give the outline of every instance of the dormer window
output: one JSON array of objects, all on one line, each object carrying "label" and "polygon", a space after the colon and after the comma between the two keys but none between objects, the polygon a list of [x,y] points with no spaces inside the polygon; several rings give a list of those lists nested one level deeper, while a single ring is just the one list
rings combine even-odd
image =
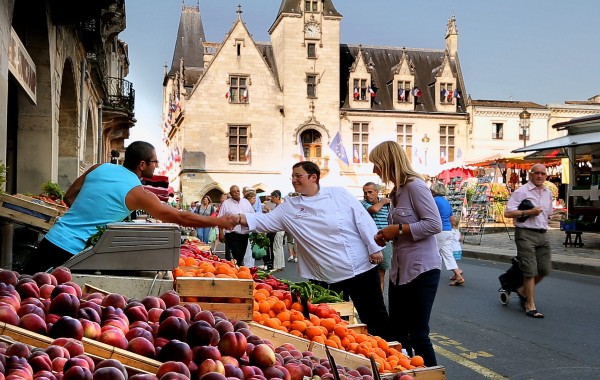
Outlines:
[{"label": "dormer window", "polygon": [[458,96],[457,95],[454,89],[454,87],[452,83],[441,83],[440,86],[440,103],[443,104],[452,104],[454,98]]},{"label": "dormer window", "polygon": [[305,0],[305,12],[317,12],[318,10],[317,8],[318,4],[318,0]]},{"label": "dormer window", "polygon": [[353,83],[353,96],[354,100],[361,101],[367,101],[368,89],[367,83],[367,79],[354,78]]},{"label": "dormer window", "polygon": [[409,103],[410,101],[411,88],[412,86],[410,81],[398,81],[397,84],[398,91],[397,96],[397,102],[402,103]]}]

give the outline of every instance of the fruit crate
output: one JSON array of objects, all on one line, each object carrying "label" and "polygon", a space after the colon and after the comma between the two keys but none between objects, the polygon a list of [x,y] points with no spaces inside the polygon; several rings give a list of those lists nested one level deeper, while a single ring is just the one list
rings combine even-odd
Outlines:
[{"label": "fruit crate", "polygon": [[337,311],[340,316],[341,317],[346,320],[351,324],[358,324],[357,313],[351,300],[346,302],[326,303],[327,306],[336,311]]},{"label": "fruit crate", "polygon": [[[410,370],[402,371],[401,374],[407,374],[411,376],[416,380],[447,380],[445,367],[441,366],[433,366],[431,367],[421,368],[417,368]],[[399,377],[398,373],[386,373],[381,375],[381,378],[386,380]]]},{"label": "fruit crate", "polygon": [[58,217],[65,213],[63,210],[59,209],[60,205],[55,206],[43,201],[19,194],[13,196],[5,194],[0,197],[0,216],[15,222],[39,228],[46,231],[49,230],[56,221]]},{"label": "fruit crate", "polygon": [[[115,359],[119,361],[130,371],[137,373],[149,373],[156,374],[159,368],[162,363],[128,351],[90,339],[84,337],[82,340],[85,354],[100,360],[105,359]],[[48,337],[19,327],[2,322],[0,322],[0,334],[11,338],[17,341],[34,347],[45,348],[51,345],[54,339]]]},{"label": "fruit crate", "polygon": [[182,303],[197,303],[203,310],[220,311],[226,314],[228,318],[233,319],[247,321],[252,320],[253,310],[253,297],[254,281],[249,279],[212,278],[198,277],[178,277],[174,282],[174,289],[182,299]]},{"label": "fruit crate", "polygon": [[[312,351],[318,358],[327,358],[324,344],[312,342],[304,338],[298,337],[282,331],[261,325],[255,322],[252,322],[248,324],[252,333],[263,339],[268,339],[276,347],[286,343],[291,343],[300,351]],[[329,347],[330,352],[337,364],[354,369],[360,366],[364,366],[371,367],[370,360],[362,356],[358,355],[339,349]]]}]

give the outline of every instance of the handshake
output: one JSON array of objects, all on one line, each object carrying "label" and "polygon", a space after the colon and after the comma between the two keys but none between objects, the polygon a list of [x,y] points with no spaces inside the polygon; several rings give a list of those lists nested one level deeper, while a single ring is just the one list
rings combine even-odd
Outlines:
[{"label": "handshake", "polygon": [[242,223],[242,214],[229,214],[218,218],[218,224],[217,222],[218,227],[224,228],[229,230]]}]

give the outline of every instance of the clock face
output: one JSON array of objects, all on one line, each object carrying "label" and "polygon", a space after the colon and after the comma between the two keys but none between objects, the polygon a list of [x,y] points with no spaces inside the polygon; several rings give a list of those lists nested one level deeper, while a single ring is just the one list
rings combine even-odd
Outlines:
[{"label": "clock face", "polygon": [[305,33],[306,37],[311,38],[313,38],[318,37],[319,33],[319,27],[315,24],[307,24],[305,27]]}]

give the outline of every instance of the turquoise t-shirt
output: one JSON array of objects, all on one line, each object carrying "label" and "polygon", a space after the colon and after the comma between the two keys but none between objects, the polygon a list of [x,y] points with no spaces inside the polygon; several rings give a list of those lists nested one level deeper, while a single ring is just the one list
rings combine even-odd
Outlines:
[{"label": "turquoise t-shirt", "polygon": [[65,214],[61,217],[44,237],[55,245],[73,254],[77,254],[85,248],[85,244],[88,238],[97,232],[97,226],[105,226],[109,223],[122,221],[133,211],[128,209],[125,203],[125,197],[135,186],[141,186],[141,182],[136,174],[122,166],[105,163],[88,173],[82,187],[73,204]]}]

